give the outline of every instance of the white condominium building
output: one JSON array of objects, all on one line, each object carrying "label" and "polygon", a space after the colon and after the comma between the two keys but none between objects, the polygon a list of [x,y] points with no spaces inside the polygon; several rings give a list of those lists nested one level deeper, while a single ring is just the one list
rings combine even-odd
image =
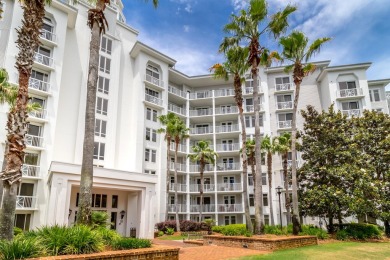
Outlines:
[{"label": "white condominium building", "polygon": [[[93,210],[107,211],[111,217],[112,227],[125,236],[153,237],[154,223],[163,221],[168,203],[168,217],[173,219],[177,207],[180,219],[198,220],[200,199],[199,192],[200,184],[199,167],[187,158],[193,144],[206,139],[219,155],[215,166],[207,165],[205,175],[203,217],[216,220],[219,225],[244,222],[242,171],[239,151],[241,146],[241,128],[235,103],[232,81],[215,80],[211,75],[188,76],[174,69],[175,60],[142,43],[137,40],[138,32],[126,24],[122,12],[123,4],[118,0],[112,2],[105,11],[109,27],[101,42],[95,128]],[[39,103],[44,108],[40,111],[31,113],[29,118],[30,126],[26,140],[27,144],[22,182],[18,190],[15,225],[27,229],[54,223],[69,225],[75,224],[78,207],[78,197],[82,156],[90,32],[87,22],[87,5],[82,2],[74,6],[61,1],[53,0],[51,6],[47,7],[41,38],[42,45],[37,49],[29,87],[31,101]],[[319,110],[328,108],[331,104],[349,116],[359,116],[365,108],[389,113],[386,99],[385,88],[390,79],[367,81],[366,70],[372,65],[368,63],[329,67],[330,61],[316,62],[317,70],[303,81],[299,109],[311,104]],[[261,96],[261,134],[275,136],[291,129],[293,89],[292,75],[283,73],[283,67],[260,68]],[[14,44],[17,38],[15,29],[21,26],[22,11],[18,1],[1,0],[5,12],[0,22],[0,66],[8,70],[11,82],[17,83],[18,75],[14,65],[18,50]],[[157,117],[172,111],[180,116],[190,129],[190,138],[180,143],[177,164],[179,201],[174,200],[173,154],[174,146],[170,146],[171,163],[166,165],[167,148],[162,134],[156,134],[160,126]],[[248,137],[254,137],[253,101],[252,97],[253,87],[252,80],[249,76],[243,86],[245,119]],[[275,220],[279,224],[279,209],[275,187],[283,186],[282,165],[280,155],[274,155],[273,164],[272,194]],[[264,216],[267,223],[270,217],[268,186],[266,167],[263,161],[263,186]],[[253,216],[253,182],[250,175],[248,184],[250,209]],[[5,126],[8,106],[1,106],[0,125]],[[168,166],[171,171],[168,202],[166,200],[166,174]],[[1,129],[0,136],[2,147],[0,157],[4,152],[6,131]],[[282,202],[283,225],[286,223],[286,210]],[[298,126],[302,128],[303,120],[298,114]]]}]

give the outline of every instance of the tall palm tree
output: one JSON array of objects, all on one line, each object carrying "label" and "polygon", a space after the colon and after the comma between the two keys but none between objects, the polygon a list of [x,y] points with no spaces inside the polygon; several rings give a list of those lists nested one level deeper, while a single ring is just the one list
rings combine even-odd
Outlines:
[{"label": "tall palm tree", "polygon": [[170,173],[170,154],[169,156],[170,147],[175,128],[175,122],[180,119],[177,115],[169,111],[167,115],[162,115],[158,117],[160,124],[164,126],[164,127],[157,130],[158,133],[165,133],[164,138],[167,144],[167,159],[166,157],[167,162],[166,183],[166,209],[165,220],[168,220],[168,216],[169,204],[168,205],[169,197],[169,189],[170,181],[169,177]]},{"label": "tall palm tree", "polygon": [[[285,9],[272,15],[269,21],[267,19],[268,9],[266,0],[251,0],[247,11],[241,10],[239,16],[232,14],[231,18],[231,22],[224,26],[224,31],[232,36],[226,37],[220,47],[220,51],[225,51],[231,46],[238,45],[244,42],[249,42],[249,51],[248,62],[251,66],[251,74],[255,84],[253,90],[255,125],[256,154],[257,158],[261,156],[261,141],[259,115],[260,111],[258,69],[264,49],[260,44],[260,39],[261,35],[268,34],[278,37],[281,33],[285,31],[288,25],[287,19],[290,14],[296,10],[296,7],[287,5]],[[261,234],[263,230],[262,196],[261,177],[261,160],[256,160],[256,181],[255,185],[258,187],[255,194],[255,203],[259,203],[255,208],[255,217],[261,225],[257,226],[255,232],[257,234]],[[263,28],[259,29],[261,24],[266,24]]]},{"label": "tall palm tree", "polygon": [[[297,165],[296,158],[297,154],[296,145],[296,134],[297,130],[296,123],[297,110],[301,84],[304,78],[316,70],[316,66],[308,62],[313,56],[319,52],[323,44],[331,40],[332,39],[326,37],[317,39],[308,45],[309,40],[304,33],[297,31],[293,31],[291,34],[285,37],[281,37],[279,42],[283,49],[281,55],[281,60],[287,60],[293,64],[286,66],[285,70],[287,73],[293,70],[293,79],[296,87],[295,92],[293,108],[291,149],[292,153],[292,194],[293,214],[292,218],[293,224],[293,231],[294,235],[298,235],[300,228],[298,203],[297,182]],[[302,63],[306,61],[306,65]]]},{"label": "tall palm tree", "polygon": [[0,179],[3,181],[3,197],[2,212],[0,215],[0,239],[12,239],[13,235],[13,228],[16,204],[17,187],[21,180],[22,174],[21,169],[24,159],[24,155],[25,143],[24,139],[28,129],[27,119],[28,115],[27,107],[28,103],[28,85],[36,50],[40,44],[39,40],[45,14],[45,4],[50,2],[50,0],[33,0],[29,1],[22,1],[22,8],[23,12],[22,25],[17,31],[18,38],[16,42],[19,52],[16,58],[16,67],[19,73],[19,85],[15,108],[9,111],[7,121],[7,141],[9,148],[6,154],[6,168],[1,173]]},{"label": "tall palm tree", "polygon": [[192,150],[193,154],[189,154],[188,157],[191,161],[195,162],[199,162],[200,174],[200,190],[199,188],[200,196],[200,202],[199,221],[202,221],[202,217],[203,197],[204,175],[205,164],[210,164],[214,165],[215,163],[216,157],[218,157],[218,154],[209,146],[209,142],[205,141],[199,141],[197,144],[192,147]]},{"label": "tall palm tree", "polygon": [[[89,9],[87,24],[91,30],[91,34],[89,60],[86,104],[83,155],[81,168],[80,191],[79,206],[77,222],[83,224],[91,224],[91,217],[93,174],[94,133],[95,123],[96,90],[97,88],[98,73],[99,55],[101,34],[105,32],[108,25],[104,12],[106,6],[110,4],[110,0],[89,0],[90,4],[95,4],[94,8]],[[155,7],[157,6],[159,0],[152,0]]]},{"label": "tall palm tree", "polygon": [[275,148],[274,139],[267,135],[262,139],[262,143],[261,145],[262,149],[266,154],[268,182],[268,186],[269,190],[268,195],[270,211],[270,221],[271,225],[274,225],[273,205],[272,190],[272,157],[275,152]]},{"label": "tall palm tree", "polygon": [[[222,78],[226,80],[230,79],[229,78],[229,74],[233,76],[233,80],[235,95],[234,97],[239,111],[239,115],[241,126],[242,150],[246,150],[245,146],[247,142],[246,139],[246,128],[245,121],[243,113],[243,108],[242,85],[245,81],[245,74],[248,70],[249,66],[247,62],[247,59],[249,52],[248,48],[243,48],[239,46],[231,46],[229,49],[225,50],[225,55],[226,61],[222,64],[216,64],[212,66],[210,70],[214,73],[214,78]],[[242,152],[243,168],[243,186],[244,206],[246,221],[247,229],[251,232],[253,232],[253,226],[251,221],[248,202],[247,185],[247,167],[247,154]]]}]

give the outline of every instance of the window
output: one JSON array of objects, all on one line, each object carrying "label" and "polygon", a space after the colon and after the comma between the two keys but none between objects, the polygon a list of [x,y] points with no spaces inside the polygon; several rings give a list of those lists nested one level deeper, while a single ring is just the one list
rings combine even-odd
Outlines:
[{"label": "window", "polygon": [[100,56],[100,60],[99,65],[101,73],[102,72],[108,73],[108,74],[110,73],[111,59],[108,58],[103,56]]},{"label": "window", "polygon": [[276,85],[277,84],[286,84],[290,83],[290,78],[288,77],[277,77],[279,78],[275,78]]},{"label": "window", "polygon": [[146,119],[152,121],[157,122],[157,110],[152,110],[154,109],[147,108],[146,111]]},{"label": "window", "polygon": [[107,78],[100,76],[99,75],[98,82],[98,91],[105,94],[109,94],[109,86],[110,80]]},{"label": "window", "polygon": [[339,85],[340,90],[352,89],[356,89],[356,85],[355,81],[346,81],[344,82],[340,82],[338,83]]},{"label": "window", "polygon": [[[15,226],[25,231],[28,231],[30,227],[31,214],[15,214],[14,225]],[[0,8],[1,6],[1,1],[0,3]],[[1,21],[1,17],[0,19]]]},{"label": "window", "polygon": [[277,102],[291,102],[292,100],[292,96],[290,95],[278,95],[277,98]]},{"label": "window", "polygon": [[99,160],[104,160],[105,150],[105,143],[95,142],[94,145],[94,154],[93,158]]},{"label": "window", "polygon": [[175,204],[175,197],[174,196],[170,196],[170,204],[173,204],[171,205]]},{"label": "window", "polygon": [[343,102],[342,105],[342,109],[345,110],[352,110],[359,109],[359,102],[355,101],[356,102]]},{"label": "window", "polygon": [[262,173],[262,185],[267,185],[267,173]]},{"label": "window", "polygon": [[235,196],[224,196],[224,204],[226,205],[235,204]]},{"label": "window", "polygon": [[96,119],[95,122],[95,136],[106,137],[106,131],[107,121],[99,119]]},{"label": "window", "polygon": [[112,208],[118,208],[118,195],[112,195]]},{"label": "window", "polygon": [[156,161],[156,150],[149,149],[145,149],[145,161],[147,162],[151,162],[155,163]]},{"label": "window", "polygon": [[269,220],[269,215],[264,215],[264,223],[265,225],[269,225],[270,221]]},{"label": "window", "polygon": [[27,134],[33,136],[41,136],[41,126],[30,124],[29,123],[28,132]]},{"label": "window", "polygon": [[102,97],[97,97],[96,108],[96,113],[104,115],[107,115],[108,107],[108,99],[100,98]]},{"label": "window", "polygon": [[253,207],[254,205],[254,194],[249,194],[249,206]]},{"label": "window", "polygon": [[160,78],[159,75],[159,71],[155,66],[149,65],[148,65],[146,69],[146,75],[148,75],[154,78],[158,79]]},{"label": "window", "polygon": [[293,114],[291,113],[288,113],[284,114],[280,114],[278,115],[279,121],[279,122],[284,121],[291,121],[292,119]]},{"label": "window", "polygon": [[369,90],[370,100],[372,102],[377,102],[381,101],[379,89],[372,89],[374,90]]},{"label": "window", "polygon": [[28,165],[32,165],[37,166],[39,163],[39,154],[31,153],[25,153],[24,158],[24,163]]},{"label": "window", "polygon": [[92,194],[92,207],[99,208],[106,208],[107,206],[107,195],[105,194]]},{"label": "window", "polygon": [[[245,117],[245,123],[246,127],[255,127],[255,116],[253,115],[248,115],[246,116]],[[259,115],[259,123],[262,128],[264,125],[263,119],[263,115]]]},{"label": "window", "polygon": [[156,175],[156,171],[154,170],[144,170],[144,173],[147,174]]},{"label": "window", "polygon": [[111,54],[112,50],[112,40],[107,38],[103,36],[101,39],[101,51],[107,53],[107,54]]},{"label": "window", "polygon": [[253,186],[254,184],[253,178],[252,174],[248,174],[248,184],[249,186]]},{"label": "window", "polygon": [[268,206],[268,194],[263,194],[263,206]]},{"label": "window", "polygon": [[157,131],[155,129],[147,128],[146,127],[146,132],[145,139],[148,141],[157,142]]},{"label": "window", "polygon": [[50,41],[53,41],[54,39],[54,33],[53,35],[54,29],[53,24],[50,18],[44,17],[43,25],[41,33],[41,37],[42,37]]},{"label": "window", "polygon": [[45,82],[48,82],[48,78],[49,78],[48,74],[44,73],[34,70],[32,70],[31,74],[31,78],[34,79]]},{"label": "window", "polygon": [[153,90],[148,88],[145,88],[145,92],[146,94],[154,97],[159,98],[159,92]]},{"label": "window", "polygon": [[[40,46],[38,47],[36,52],[42,55],[47,57],[51,57],[51,50],[47,48]],[[47,64],[43,62],[45,65],[49,65]]]},{"label": "window", "polygon": [[225,225],[236,224],[236,216],[225,216],[224,220],[225,224],[224,222]]}]

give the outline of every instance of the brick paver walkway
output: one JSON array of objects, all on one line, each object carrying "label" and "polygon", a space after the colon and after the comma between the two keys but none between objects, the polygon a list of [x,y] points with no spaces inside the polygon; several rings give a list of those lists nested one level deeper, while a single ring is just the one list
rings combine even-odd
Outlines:
[{"label": "brick paver walkway", "polygon": [[157,239],[153,240],[153,244],[168,245],[166,246],[180,247],[179,256],[179,260],[220,260],[236,258],[243,256],[255,255],[259,255],[268,253],[270,252],[239,248],[227,247],[209,245],[211,246],[198,246],[184,243],[180,241],[174,241],[158,240]]}]

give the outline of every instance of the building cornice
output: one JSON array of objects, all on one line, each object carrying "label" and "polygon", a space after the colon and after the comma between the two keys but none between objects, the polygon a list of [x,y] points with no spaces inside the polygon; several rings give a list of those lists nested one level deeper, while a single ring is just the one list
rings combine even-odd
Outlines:
[{"label": "building cornice", "polygon": [[[264,72],[267,73],[277,73],[284,72],[284,70],[286,66],[278,66],[276,67],[268,67],[264,68]],[[326,61],[312,62],[310,63],[314,64],[317,67],[323,68],[321,67],[327,67],[329,65],[331,61],[329,60]]]},{"label": "building cornice", "polygon": [[67,26],[70,28],[74,29],[76,24],[76,20],[78,12],[78,9],[72,6],[65,2],[57,0],[53,1],[52,0],[51,6],[68,14]]},{"label": "building cornice", "polygon": [[140,54],[138,53],[143,52],[149,55],[166,63],[171,67],[175,65],[176,61],[168,56],[154,49],[139,41],[137,41],[130,52],[130,56],[133,58],[135,58]]},{"label": "building cornice", "polygon": [[367,81],[369,86],[372,85],[381,85],[385,86],[389,84],[390,82],[390,78],[388,79],[383,79],[373,80],[369,80]]},{"label": "building cornice", "polygon": [[362,69],[366,70],[370,67],[372,63],[370,62],[365,62],[367,63],[362,63],[350,64],[346,65],[332,66],[324,68],[318,76],[316,80],[318,82],[320,82],[323,78],[327,72],[332,72],[350,70]]}]

